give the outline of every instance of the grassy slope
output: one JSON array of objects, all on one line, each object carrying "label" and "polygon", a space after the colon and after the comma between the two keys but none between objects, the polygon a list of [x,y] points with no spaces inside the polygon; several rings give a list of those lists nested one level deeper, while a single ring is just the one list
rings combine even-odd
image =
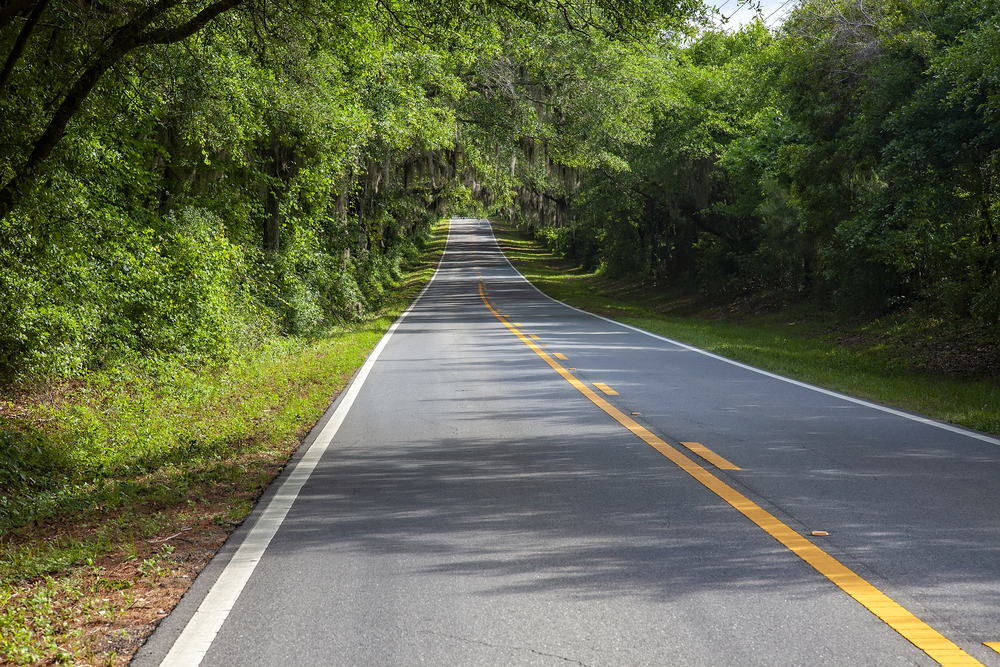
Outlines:
[{"label": "grassy slope", "polygon": [[180,368],[153,383],[140,377],[93,376],[75,382],[20,391],[0,399],[0,436],[15,439],[25,456],[24,475],[36,481],[0,498],[0,664],[123,664],[176,601],[260,495],[391,324],[431,275],[444,246],[445,226],[374,319],[337,328],[318,340],[279,340],[222,370],[195,374]]},{"label": "grassy slope", "polygon": [[[816,385],[995,434],[1000,434],[1000,387],[994,378],[956,377],[940,372],[914,372],[914,366],[934,365],[938,360],[916,359],[928,349],[913,337],[935,336],[935,328],[924,321],[916,332],[914,322],[872,321],[847,329],[821,314],[789,311],[739,318],[736,323],[719,316],[718,309],[691,306],[688,300],[582,272],[550,254],[540,243],[508,229],[495,226],[497,236],[510,260],[525,276],[550,296],[575,306],[761,368]],[[946,355],[948,350],[938,351],[937,356]]]}]

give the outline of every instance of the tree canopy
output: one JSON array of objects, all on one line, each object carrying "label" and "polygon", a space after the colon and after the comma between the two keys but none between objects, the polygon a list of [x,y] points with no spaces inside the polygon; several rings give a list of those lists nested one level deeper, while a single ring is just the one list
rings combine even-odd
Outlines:
[{"label": "tree canopy", "polygon": [[1000,66],[996,27],[998,3],[939,0],[802,0],[780,27],[770,31],[759,22],[730,33],[706,30],[686,41],[659,44],[656,75],[632,79],[648,97],[642,113],[648,124],[644,140],[627,140],[611,151],[620,168],[608,168],[615,160],[586,171],[566,194],[569,208],[564,223],[537,222],[554,246],[583,263],[602,267],[612,275],[629,275],[734,297],[768,294],[782,300],[809,299],[843,312],[876,314],[918,306],[935,315],[974,321],[986,331],[1000,334],[1000,283],[997,240],[1000,137],[996,120]]},{"label": "tree canopy", "polygon": [[995,329],[1000,313],[997,243],[1000,76],[997,0],[803,0],[778,29],[756,22],[732,33],[706,28],[707,9],[694,0],[176,0],[97,3],[70,0],[0,0],[0,375],[65,375],[116,364],[151,363],[165,354],[196,365],[223,362],[238,349],[277,334],[308,335],[373,308],[432,220],[452,211],[506,217],[545,236],[553,247],[582,264],[617,275],[732,295],[752,293],[819,300],[847,311],[879,311],[921,303]]},{"label": "tree canopy", "polygon": [[[360,0],[209,0],[93,3],[74,0],[4,0],[0,8],[0,205],[0,372],[8,378],[25,374],[72,374],[82,370],[173,355],[197,364],[222,362],[236,349],[275,333],[308,334],[372,308],[432,219],[450,210],[511,203],[521,175],[535,166],[515,163],[525,141],[535,141],[571,163],[586,159],[588,137],[582,125],[552,135],[544,101],[532,100],[529,91],[549,87],[546,77],[574,78],[578,94],[597,95],[586,79],[594,73],[574,61],[588,39],[617,46],[642,44],[697,9],[686,0]],[[590,119],[599,118],[593,98]]]}]

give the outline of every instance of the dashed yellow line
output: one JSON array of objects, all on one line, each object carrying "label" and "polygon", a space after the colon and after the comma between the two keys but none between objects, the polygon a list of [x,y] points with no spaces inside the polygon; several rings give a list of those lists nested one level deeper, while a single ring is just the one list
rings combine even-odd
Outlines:
[{"label": "dashed yellow line", "polygon": [[727,460],[723,457],[710,450],[702,444],[694,442],[680,442],[680,444],[686,447],[690,450],[711,463],[720,469],[727,470],[740,470],[740,468]]},{"label": "dashed yellow line", "polygon": [[561,360],[568,360],[568,357],[561,353],[554,353],[555,357]]},{"label": "dashed yellow line", "polygon": [[515,335],[567,381],[602,410],[745,516],[882,620],[934,660],[944,667],[983,666],[981,663],[854,572],[703,467],[620,411],[575,377],[529,338],[503,320],[488,302],[480,284],[480,294],[485,304]]},{"label": "dashed yellow line", "polygon": [[607,384],[594,382],[594,386],[601,390],[604,394],[609,395],[619,395],[618,392],[609,387]]}]

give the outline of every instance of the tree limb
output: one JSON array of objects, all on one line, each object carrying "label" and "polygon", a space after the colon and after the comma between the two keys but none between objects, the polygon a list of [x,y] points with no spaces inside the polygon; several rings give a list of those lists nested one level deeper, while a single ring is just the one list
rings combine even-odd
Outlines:
[{"label": "tree limb", "polygon": [[194,34],[215,17],[241,4],[245,0],[220,0],[208,6],[187,22],[175,27],[154,29],[144,32],[151,23],[160,18],[182,0],[160,0],[144,10],[123,26],[117,29],[106,42],[108,46],[75,81],[68,89],[41,136],[35,143],[32,152],[13,178],[0,189],[0,220],[6,218],[21,196],[24,189],[35,177],[40,166],[51,153],[64,135],[68,123],[79,111],[83,103],[106,72],[132,50],[150,44],[165,44],[180,41]]},{"label": "tree limb", "polygon": [[0,98],[1,98],[12,73],[15,64],[22,54],[29,38],[48,4],[48,0],[40,0],[33,9],[21,31],[6,61],[3,69],[0,73]]},{"label": "tree limb", "polygon": [[176,27],[155,29],[138,36],[138,45],[157,44],[167,44],[181,41],[199,31],[209,22],[221,14],[242,4],[246,0],[221,0],[205,8],[189,21]]},{"label": "tree limb", "polygon": [[28,10],[37,0],[13,0],[10,2],[4,2],[0,8],[0,30],[3,29],[13,21],[15,17]]}]

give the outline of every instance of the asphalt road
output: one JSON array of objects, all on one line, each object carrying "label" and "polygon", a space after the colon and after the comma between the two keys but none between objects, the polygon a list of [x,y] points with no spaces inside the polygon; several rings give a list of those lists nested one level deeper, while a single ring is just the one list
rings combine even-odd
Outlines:
[{"label": "asphalt road", "polygon": [[[316,430],[277,484],[136,657],[133,665],[457,665],[722,665],[745,666],[1000,664],[1000,654],[982,643],[1000,641],[1000,443],[990,438],[794,383],[578,311],[544,297],[518,275],[500,254],[486,221],[456,220],[438,274]],[[888,602],[861,603],[847,593],[870,584],[919,620],[884,611]],[[923,622],[930,627],[937,660],[902,635]],[[696,441],[740,469],[724,470],[680,444]],[[679,468],[670,451],[682,452],[697,470]]]}]

